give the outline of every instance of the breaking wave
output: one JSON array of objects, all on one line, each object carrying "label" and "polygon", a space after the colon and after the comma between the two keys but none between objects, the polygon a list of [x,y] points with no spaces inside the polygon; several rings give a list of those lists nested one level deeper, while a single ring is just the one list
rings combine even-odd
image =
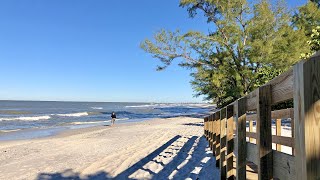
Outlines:
[{"label": "breaking wave", "polygon": [[50,116],[46,115],[44,116],[40,116],[26,117],[23,116],[21,117],[4,118],[0,118],[0,121],[11,121],[15,120],[26,121],[32,121],[43,120],[47,120],[51,118]]},{"label": "breaking wave", "polygon": [[87,112],[80,112],[78,113],[61,114],[55,114],[56,116],[69,117],[76,117],[87,116],[90,114]]},{"label": "breaking wave", "polygon": [[103,109],[103,107],[90,107],[93,109],[99,110]]}]

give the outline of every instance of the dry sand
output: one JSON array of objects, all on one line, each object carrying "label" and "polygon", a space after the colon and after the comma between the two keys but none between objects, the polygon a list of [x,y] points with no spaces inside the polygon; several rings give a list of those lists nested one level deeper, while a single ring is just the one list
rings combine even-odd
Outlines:
[{"label": "dry sand", "polygon": [[203,119],[179,117],[181,118],[157,119],[143,122],[111,126],[105,126],[67,131],[59,135],[46,138],[27,140],[0,142],[0,179],[92,179],[184,179],[188,178],[193,179],[218,179],[220,172],[214,167],[215,161],[207,146],[207,142],[203,136]]}]

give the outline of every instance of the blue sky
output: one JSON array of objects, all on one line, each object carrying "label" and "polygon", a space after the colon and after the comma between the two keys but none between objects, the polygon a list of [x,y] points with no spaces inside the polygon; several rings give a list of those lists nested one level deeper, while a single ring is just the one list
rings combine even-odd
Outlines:
[{"label": "blue sky", "polygon": [[[163,0],[159,1],[143,0],[134,1],[80,0],[1,0],[0,6],[0,99],[15,100],[54,100],[87,101],[166,102],[200,102],[203,98],[192,98],[193,93],[190,84],[189,71],[181,69],[175,65],[170,67],[165,71],[159,72],[154,71],[159,61],[153,59],[139,48],[140,42],[162,28],[173,30],[177,29],[186,30],[190,29],[204,31],[208,28],[203,18],[189,19],[186,10],[178,7],[178,0]],[[292,7],[305,2],[302,0],[292,0],[288,2]]]}]

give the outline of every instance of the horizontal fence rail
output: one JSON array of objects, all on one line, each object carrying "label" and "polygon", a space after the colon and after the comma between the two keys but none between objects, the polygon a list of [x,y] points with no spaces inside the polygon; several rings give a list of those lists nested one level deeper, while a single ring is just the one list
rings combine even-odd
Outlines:
[{"label": "horizontal fence rail", "polygon": [[[320,55],[309,58],[311,59],[299,62],[293,68],[277,77],[254,91],[212,114],[204,118],[204,134],[216,160],[216,166],[220,168],[220,179],[241,179],[253,178],[248,176],[247,165],[254,167],[254,179],[297,179],[301,180],[310,179],[320,179]],[[271,111],[271,106],[287,100],[293,100],[294,104],[294,108]],[[287,127],[286,132],[291,130],[290,136],[282,134],[282,123],[285,123],[292,128]]]}]

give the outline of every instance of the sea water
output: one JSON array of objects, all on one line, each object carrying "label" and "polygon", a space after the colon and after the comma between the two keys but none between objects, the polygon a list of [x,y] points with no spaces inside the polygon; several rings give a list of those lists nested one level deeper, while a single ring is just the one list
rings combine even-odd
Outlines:
[{"label": "sea water", "polygon": [[[142,121],[157,118],[167,118],[180,116],[203,117],[214,107],[206,104],[192,104],[170,103],[134,103],[112,102],[56,102],[34,101],[0,101],[0,141],[4,133],[22,131],[23,133],[10,133],[13,135],[21,137],[24,133],[26,137],[29,138],[49,135],[55,132],[61,131],[65,129],[71,129],[110,124],[111,117],[110,116],[113,111],[117,114],[117,119],[116,123],[124,123]],[[11,139],[18,139],[16,136]]]}]

